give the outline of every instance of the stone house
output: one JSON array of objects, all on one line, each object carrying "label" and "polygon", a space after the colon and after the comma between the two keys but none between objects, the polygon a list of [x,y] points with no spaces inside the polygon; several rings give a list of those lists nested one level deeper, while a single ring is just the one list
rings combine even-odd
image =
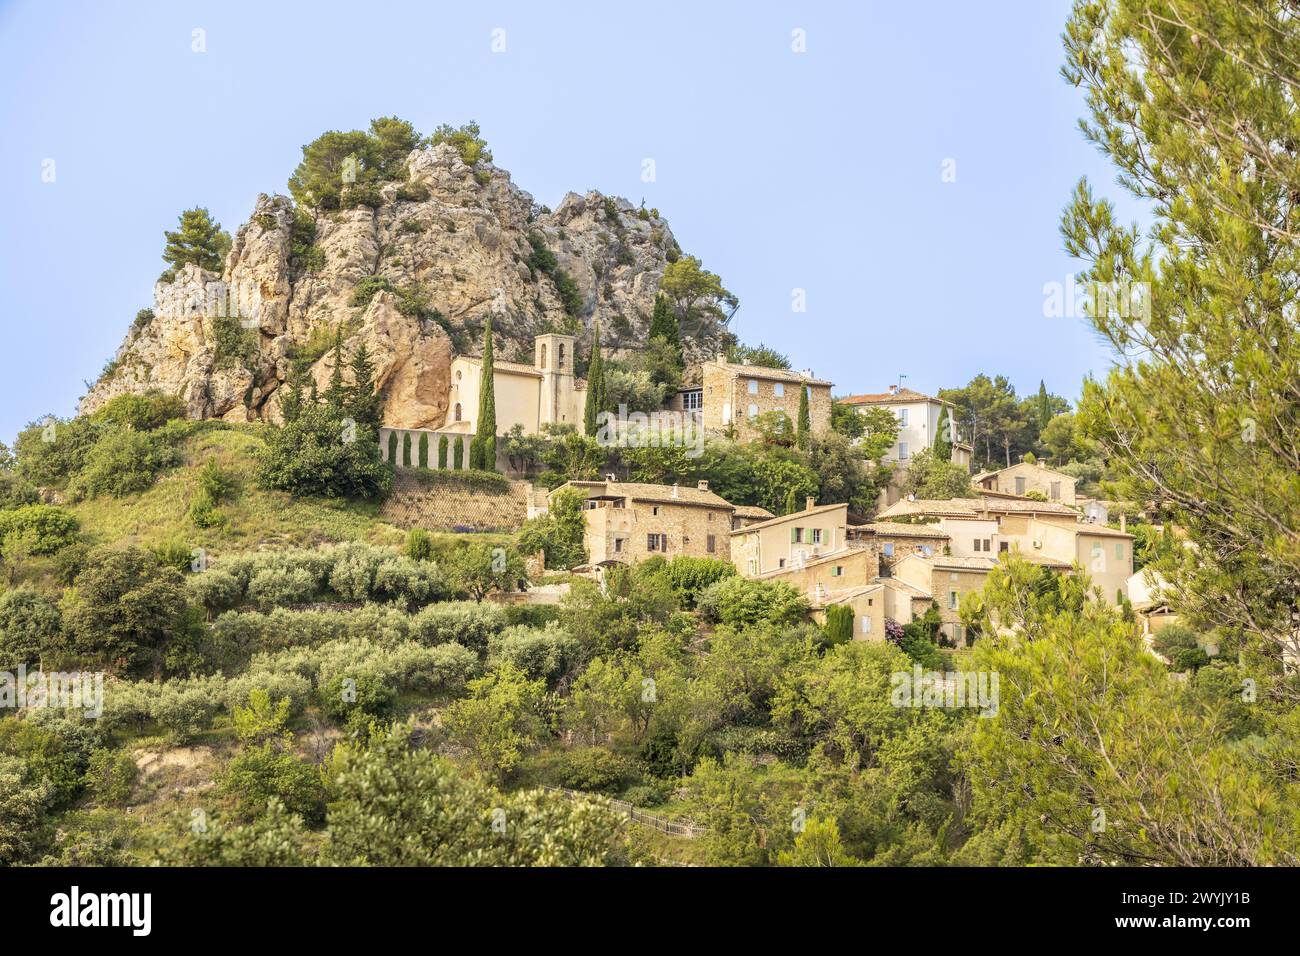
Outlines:
[{"label": "stone house", "polygon": [[753,421],[760,416],[775,411],[785,412],[792,424],[797,423],[801,388],[808,391],[810,424],[813,432],[824,432],[830,428],[832,383],[815,378],[811,370],[800,372],[725,361],[725,356],[720,356],[688,370],[683,387],[670,402],[670,409],[697,414],[706,431],[723,432],[733,429],[739,441],[747,441],[761,436]]},{"label": "stone house", "polygon": [[608,480],[604,481],[569,481],[555,490],[575,489],[586,497],[583,515],[585,524],[584,543],[590,565],[603,565],[615,562],[630,564],[656,555],[670,559],[679,556],[707,557],[730,561],[730,541],[733,505],[708,490],[707,482],[701,481],[696,488]]},{"label": "stone house", "polygon": [[979,473],[972,480],[973,484],[985,490],[1023,496],[1033,491],[1041,493],[1048,501],[1061,503],[1070,506],[1076,506],[1076,479],[1064,473],[1048,468],[1040,461],[1033,463],[1021,462],[1006,468]]},{"label": "stone house", "polygon": [[925,556],[942,553],[949,543],[949,534],[936,524],[877,521],[848,527],[850,541],[869,550],[876,556],[880,574],[887,574],[897,561],[911,553],[919,553]]},{"label": "stone house", "polygon": [[848,546],[847,523],[848,504],[815,505],[815,499],[808,498],[804,510],[742,527],[731,532],[730,556],[739,573],[747,577],[758,577],[796,567],[845,550]]},{"label": "stone house", "polygon": [[[586,397],[585,383],[574,376],[575,336],[552,333],[536,336],[533,365],[494,360],[494,394],[498,435],[504,434],[518,423],[529,436],[539,434],[545,424],[570,424],[582,428]],[[483,374],[482,357],[458,356],[451,363],[447,416],[444,431],[475,434]]]},{"label": "stone house", "polygon": [[933,556],[929,558],[913,553],[897,563],[893,577],[923,593],[913,598],[913,614],[920,616],[932,600],[937,605],[941,619],[940,632],[958,646],[966,645],[968,636],[959,614],[961,599],[966,593],[983,590],[989,571],[997,564],[993,558],[981,557]]},{"label": "stone house", "polygon": [[854,611],[853,630],[853,640],[885,640],[886,590],[884,584],[876,583],[829,590],[823,586],[816,587],[809,596],[812,620],[824,626],[829,608],[838,605],[846,605]]},{"label": "stone house", "polygon": [[954,406],[950,403],[907,388],[891,386],[886,392],[851,395],[838,399],[840,404],[849,406],[863,412],[872,407],[886,408],[897,417],[899,427],[896,445],[884,456],[887,462],[905,463],[918,453],[932,447],[938,435],[943,411],[947,408],[951,430],[948,437],[953,444],[952,461],[968,465],[970,448],[957,440],[959,436],[952,418]]}]

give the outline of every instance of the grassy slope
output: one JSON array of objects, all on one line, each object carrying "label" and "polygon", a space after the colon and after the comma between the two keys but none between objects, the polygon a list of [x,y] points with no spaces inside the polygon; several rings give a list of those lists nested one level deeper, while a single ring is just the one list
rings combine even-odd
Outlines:
[{"label": "grassy slope", "polygon": [[[184,465],[162,475],[148,491],[119,498],[101,497],[69,506],[81,522],[83,531],[98,544],[149,546],[179,539],[191,547],[203,546],[210,554],[267,547],[309,546],[326,542],[361,540],[377,544],[400,544],[405,533],[378,518],[379,505],[367,502],[298,501],[283,493],[263,491],[256,485],[254,456],[264,443],[256,428],[204,431],[188,439],[183,446]],[[237,492],[219,507],[228,520],[222,527],[199,529],[189,520],[188,511],[199,490],[198,469],[207,458],[215,458],[237,482]]]}]

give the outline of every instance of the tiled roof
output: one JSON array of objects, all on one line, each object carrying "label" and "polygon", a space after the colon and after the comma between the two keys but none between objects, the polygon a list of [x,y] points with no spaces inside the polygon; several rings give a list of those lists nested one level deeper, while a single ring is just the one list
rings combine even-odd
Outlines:
[{"label": "tiled roof", "polygon": [[817,600],[815,588],[809,605],[814,609],[821,609],[848,601],[854,598],[880,589],[883,584],[875,583],[847,588],[826,591],[821,600]]},{"label": "tiled roof", "polygon": [[895,392],[873,393],[846,396],[837,400],[840,404],[853,405],[894,404],[924,402],[932,402],[940,404],[951,405],[949,402],[903,387]]},{"label": "tiled roof", "polygon": [[1018,496],[1010,496],[988,493],[983,496],[989,511],[995,513],[1009,514],[1016,513],[1069,515],[1077,517],[1081,514],[1075,509],[1058,502],[1042,502]]},{"label": "tiled roof", "polygon": [[772,512],[764,508],[758,506],[736,505],[734,511],[735,516],[743,518],[756,518],[762,520],[769,519],[775,517]]},{"label": "tiled roof", "polygon": [[571,487],[585,492],[588,497],[619,497],[634,500],[709,507],[731,510],[733,506],[723,498],[710,491],[702,491],[693,487],[617,481],[612,482],[598,481],[569,481],[559,488]]},{"label": "tiled roof", "polygon": [[732,535],[746,534],[767,528],[776,526],[789,521],[796,521],[807,516],[821,514],[836,509],[847,509],[847,503],[839,503],[818,506],[782,516],[776,517],[732,531]]},{"label": "tiled roof", "polygon": [[893,577],[878,579],[881,584],[909,595],[915,598],[931,598],[931,593],[923,589]]},{"label": "tiled roof", "polygon": [[976,517],[980,504],[979,499],[903,499],[883,510],[877,517],[885,519],[906,516],[947,516]]},{"label": "tiled roof", "polygon": [[913,524],[899,522],[879,521],[857,526],[856,530],[863,533],[887,537],[914,537],[943,539],[951,537],[935,525]]},{"label": "tiled roof", "polygon": [[709,364],[722,367],[744,377],[760,379],[831,387],[833,383],[828,381],[806,376],[797,371],[754,365],[748,365],[740,363],[720,362],[715,361]]},{"label": "tiled roof", "polygon": [[1087,535],[1133,539],[1134,535],[1126,532],[1100,525],[1081,522],[1077,532],[1080,535]]},{"label": "tiled roof", "polygon": [[989,571],[996,567],[997,561],[991,558],[968,556],[936,555],[932,557],[921,557],[921,560],[931,561],[936,569],[952,570]]},{"label": "tiled roof", "polygon": [[805,558],[802,563],[795,563],[763,572],[754,577],[763,580],[783,577],[810,568],[820,566],[824,564],[847,560],[854,556],[861,554],[870,555],[870,551],[866,548],[850,545],[837,551]]},{"label": "tiled roof", "polygon": [[[511,362],[494,359],[494,371],[502,371],[514,374],[520,374],[539,378],[543,375],[534,365]],[[482,357],[460,356],[466,361],[482,365]]]}]

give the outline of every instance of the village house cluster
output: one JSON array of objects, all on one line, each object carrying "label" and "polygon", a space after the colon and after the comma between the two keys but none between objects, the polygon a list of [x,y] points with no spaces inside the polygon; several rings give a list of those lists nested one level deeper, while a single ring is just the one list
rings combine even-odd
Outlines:
[{"label": "village house cluster", "polygon": [[[1133,534],[1109,527],[1102,503],[1077,497],[1074,478],[1034,462],[972,475],[971,497],[936,500],[901,498],[896,485],[884,495],[875,520],[851,512],[847,504],[819,504],[809,497],[802,509],[779,517],[761,508],[734,505],[709,489],[705,480],[692,487],[619,481],[613,473],[598,481],[571,481],[561,486],[584,496],[585,545],[591,570],[653,557],[705,556],[731,562],[742,577],[787,582],[806,595],[818,621],[836,604],[852,607],[856,639],[884,639],[887,618],[904,625],[936,605],[944,638],[958,645],[968,640],[960,614],[962,596],[980,590],[1001,556],[1009,553],[1068,574],[1081,567],[1102,599],[1114,605],[1145,584],[1133,571]],[[731,434],[741,440],[757,437],[760,417],[775,410],[797,419],[801,389],[807,390],[810,423],[814,433],[830,429],[832,383],[801,372],[729,362],[722,356],[692,367],[667,409],[696,416],[706,431]],[[496,363],[495,392],[499,427],[503,432],[518,422],[531,435],[548,423],[581,423],[585,384],[573,375],[574,337],[548,334],[537,338],[534,366]],[[898,419],[898,438],[885,457],[901,472],[919,452],[932,448],[944,428],[954,462],[969,469],[972,449],[951,428],[953,406],[937,398],[895,386],[883,392],[851,395],[838,401],[855,409],[886,408]],[[460,357],[454,363],[448,430],[472,435],[482,361]],[[544,512],[547,498],[541,495],[529,513]],[[1160,607],[1145,591],[1146,607],[1159,614]]]}]

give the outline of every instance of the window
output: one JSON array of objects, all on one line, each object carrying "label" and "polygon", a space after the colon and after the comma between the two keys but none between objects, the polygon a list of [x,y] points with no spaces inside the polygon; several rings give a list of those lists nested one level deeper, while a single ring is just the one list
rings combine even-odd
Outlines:
[{"label": "window", "polygon": [[548,354],[548,348],[546,344],[542,344],[540,354],[540,365],[542,369],[547,368]]},{"label": "window", "polygon": [[777,397],[784,397],[784,383],[774,383],[773,388],[773,394]]},{"label": "window", "polygon": [[933,552],[933,548],[928,545],[921,545],[919,549],[921,553],[925,556],[932,556]]},{"label": "window", "polygon": [[841,577],[843,574],[843,567],[837,565],[832,568],[831,573],[832,577]]},{"label": "window", "polygon": [[615,538],[613,541],[613,549],[614,553],[621,553],[623,548],[623,539],[619,538]]},{"label": "window", "polygon": [[1118,541],[1115,545],[1115,559],[1118,561],[1122,561],[1125,556],[1124,544]]},{"label": "window", "polygon": [[565,354],[565,347],[562,343],[558,345],[557,360],[557,368],[561,370],[564,368]]},{"label": "window", "polygon": [[667,534],[662,534],[651,533],[647,535],[647,550],[665,552],[667,551]]},{"label": "window", "polygon": [[894,542],[886,542],[883,546],[883,553],[885,557],[894,557]]},{"label": "window", "polygon": [[959,593],[954,590],[949,590],[949,598],[948,605],[949,609],[957,609],[959,602]]},{"label": "window", "polygon": [[991,539],[983,539],[983,549],[986,553],[991,551]]},{"label": "window", "polygon": [[731,422],[732,418],[731,406],[730,403],[724,403],[723,407],[722,416],[723,423],[727,424]]},{"label": "window", "polygon": [[456,403],[454,410],[454,421],[458,422],[462,421],[462,407],[460,403]]},{"label": "window", "polygon": [[973,550],[978,553],[982,548],[981,539],[973,539]]},{"label": "window", "polygon": [[751,395],[758,395],[758,382],[755,378],[748,381],[748,393]]},{"label": "window", "polygon": [[755,404],[750,404],[748,407],[748,419],[755,419],[758,415],[758,406]]},{"label": "window", "polygon": [[755,576],[758,572],[758,564],[757,559],[750,558],[747,563],[748,572],[750,576]]},{"label": "window", "polygon": [[652,516],[659,516],[659,506],[652,506]]},{"label": "window", "polygon": [[898,458],[900,461],[908,459],[908,444],[905,442],[898,442]]},{"label": "window", "polygon": [[784,568],[786,564],[785,558],[779,558],[778,561],[778,568]]},{"label": "window", "polygon": [[906,408],[900,408],[898,411],[899,427],[908,427],[908,413],[910,411]]},{"label": "window", "polygon": [[683,405],[683,409],[687,411],[697,411],[702,409],[702,390],[691,390],[683,393],[682,399]]},{"label": "window", "polygon": [[1026,484],[1026,479],[1022,476],[1017,476],[1015,479],[1015,493],[1022,496],[1025,492]]},{"label": "window", "polygon": [[709,533],[706,537],[706,552],[712,555],[715,551],[715,535]]},{"label": "window", "polygon": [[1009,542],[1001,541],[999,544],[999,553],[1009,552]]},{"label": "window", "polygon": [[818,528],[811,529],[811,543],[816,544],[822,543],[822,529]]},{"label": "window", "polygon": [[863,634],[867,634],[871,633],[871,618],[864,615],[861,619],[862,625],[861,629]]},{"label": "window", "polygon": [[1061,483],[1058,481],[1054,481],[1050,483],[1050,499],[1054,501],[1060,500],[1061,490]]}]

